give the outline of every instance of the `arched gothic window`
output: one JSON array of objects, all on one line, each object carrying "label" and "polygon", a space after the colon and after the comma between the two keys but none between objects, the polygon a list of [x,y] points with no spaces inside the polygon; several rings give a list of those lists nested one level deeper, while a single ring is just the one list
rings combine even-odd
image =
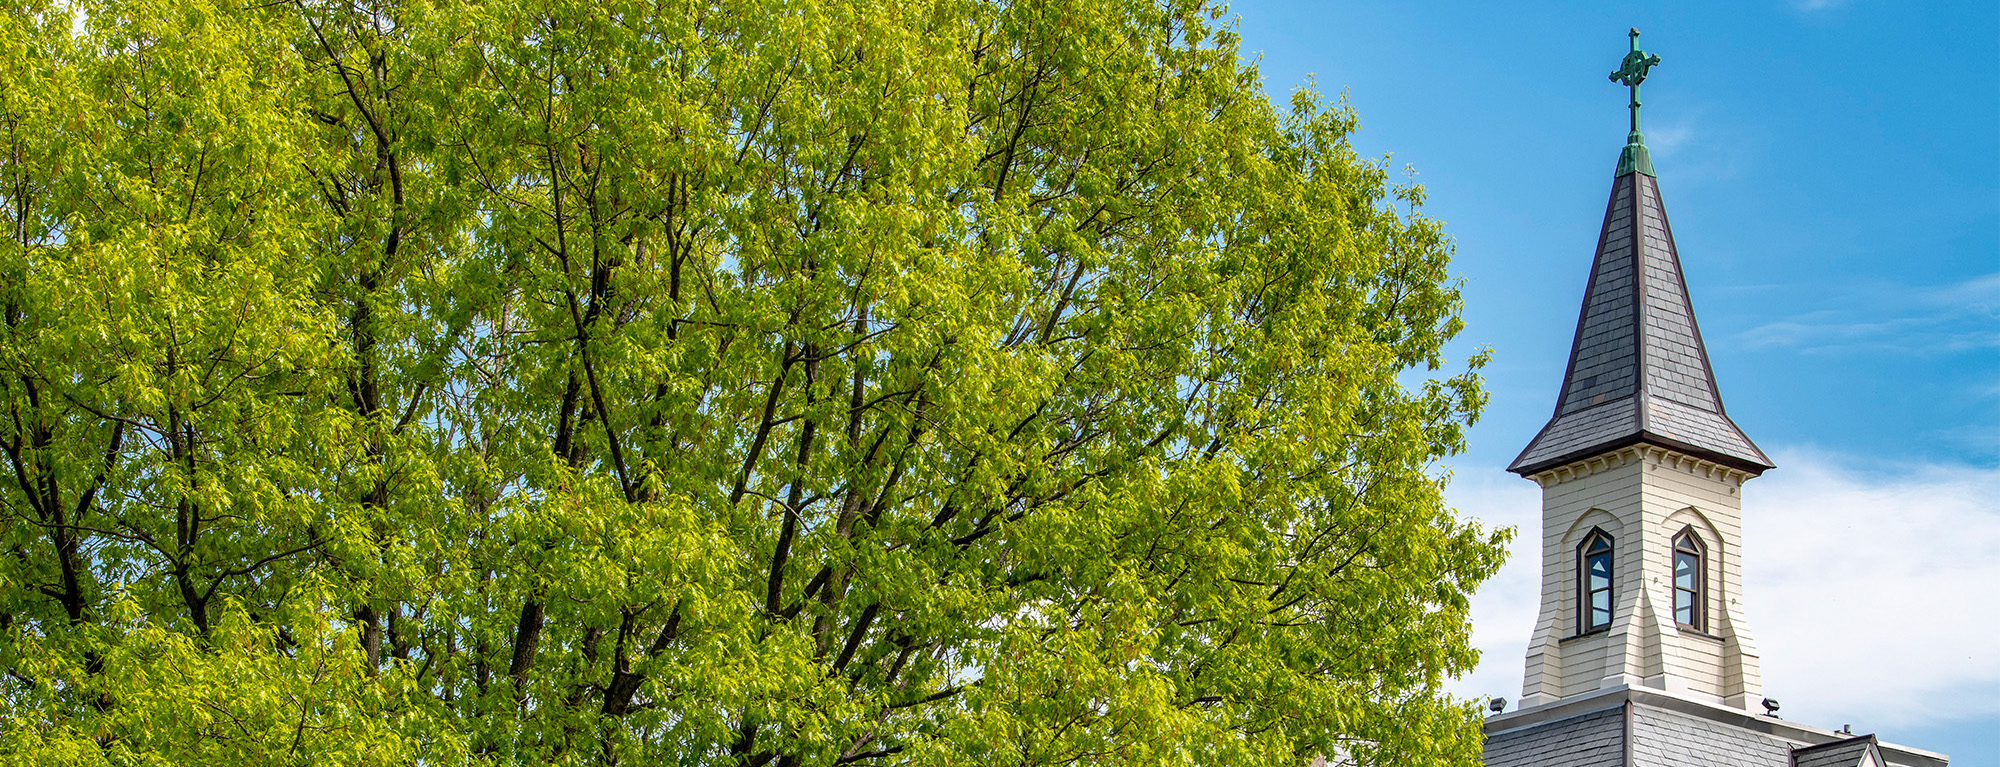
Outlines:
[{"label": "arched gothic window", "polygon": [[1693,529],[1688,527],[1673,538],[1674,608],[1675,620],[1680,626],[1698,631],[1705,631],[1705,546]]},{"label": "arched gothic window", "polygon": [[1578,547],[1579,581],[1579,633],[1587,633],[1609,627],[1612,620],[1613,595],[1612,591],[1613,537],[1599,529],[1593,529]]}]

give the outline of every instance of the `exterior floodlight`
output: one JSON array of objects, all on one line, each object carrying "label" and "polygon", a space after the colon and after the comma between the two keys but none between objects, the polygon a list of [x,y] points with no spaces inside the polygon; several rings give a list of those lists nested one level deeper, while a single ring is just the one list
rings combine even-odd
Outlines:
[{"label": "exterior floodlight", "polygon": [[1489,700],[1489,710],[1495,713],[1499,713],[1505,710],[1508,701],[1504,698],[1496,697]]},{"label": "exterior floodlight", "polygon": [[1779,702],[1770,698],[1764,698],[1761,703],[1766,710],[1768,716],[1776,717],[1780,706]]}]

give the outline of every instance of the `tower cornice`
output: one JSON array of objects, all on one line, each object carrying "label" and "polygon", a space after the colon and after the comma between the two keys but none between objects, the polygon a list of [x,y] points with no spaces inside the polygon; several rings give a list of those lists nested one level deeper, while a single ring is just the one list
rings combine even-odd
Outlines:
[{"label": "tower cornice", "polygon": [[1545,489],[1603,471],[1641,462],[1657,467],[1681,471],[1691,475],[1727,482],[1735,488],[1758,474],[1691,454],[1650,444],[1638,443],[1543,470],[1526,476]]}]

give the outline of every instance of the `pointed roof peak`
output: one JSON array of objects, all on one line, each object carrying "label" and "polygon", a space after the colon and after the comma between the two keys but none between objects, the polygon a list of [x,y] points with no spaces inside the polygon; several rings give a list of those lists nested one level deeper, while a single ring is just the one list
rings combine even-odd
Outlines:
[{"label": "pointed roof peak", "polygon": [[1642,174],[1653,178],[1657,175],[1651,162],[1648,148],[1644,145],[1642,135],[1635,131],[1622,151],[1614,177],[1619,177],[1635,174]]},{"label": "pointed roof peak", "polygon": [[1656,179],[1647,167],[1634,172],[1624,170],[1632,148],[1628,145],[1613,185],[1568,364],[1553,417],[1508,468],[1523,476],[1635,444],[1653,444],[1758,475],[1773,465],[1725,413],[1692,307]]}]

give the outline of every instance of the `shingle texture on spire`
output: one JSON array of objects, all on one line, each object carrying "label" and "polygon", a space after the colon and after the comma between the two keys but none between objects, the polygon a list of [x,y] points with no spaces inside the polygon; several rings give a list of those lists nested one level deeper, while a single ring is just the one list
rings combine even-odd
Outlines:
[{"label": "shingle texture on spire", "polygon": [[1644,173],[1628,172],[1615,178],[1566,374],[1554,416],[1508,469],[1524,476],[1599,453],[1642,442],[1664,446],[1757,474],[1772,467],[1770,461],[1724,413],[1689,299],[1656,179]]}]

